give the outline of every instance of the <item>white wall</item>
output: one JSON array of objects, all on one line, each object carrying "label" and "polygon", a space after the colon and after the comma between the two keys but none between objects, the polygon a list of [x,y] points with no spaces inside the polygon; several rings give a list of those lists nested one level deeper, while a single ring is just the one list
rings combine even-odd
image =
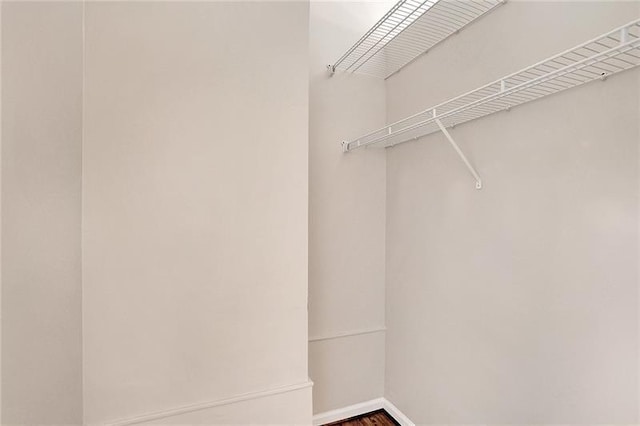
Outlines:
[{"label": "white wall", "polygon": [[[639,70],[635,70],[454,128],[451,133],[481,174],[485,188],[477,192],[472,179],[442,135],[436,134],[387,150],[387,338],[385,395],[417,424],[637,424],[638,392],[638,216]],[[552,55],[640,16],[639,2],[509,2],[388,80],[387,105],[389,121],[420,110]]]},{"label": "white wall", "polygon": [[[314,414],[379,397],[383,395],[384,363],[384,288],[385,156],[383,150],[344,155],[341,150],[340,141],[383,125],[385,118],[384,81],[369,77],[340,73],[330,76],[325,67],[340,57],[389,8],[389,2],[331,2],[313,1],[310,10],[310,35],[309,224],[309,294],[310,374],[314,384]],[[374,331],[370,333],[335,337],[362,331]]]},{"label": "white wall", "polygon": [[[85,135],[83,153],[83,238],[85,422],[94,423],[122,419],[307,382],[307,306],[308,4],[303,2],[154,2],[86,3]],[[302,387],[305,399],[288,392],[296,408],[263,420],[254,399],[242,402],[245,417],[228,420],[285,423],[310,421],[311,409],[308,387]],[[216,410],[209,410],[209,421],[215,422]]]},{"label": "white wall", "polygon": [[2,99],[2,161],[1,165],[2,233],[2,419],[2,424],[78,424],[82,421],[81,330],[81,254],[80,250],[82,87],[82,4],[76,3],[2,2]]}]

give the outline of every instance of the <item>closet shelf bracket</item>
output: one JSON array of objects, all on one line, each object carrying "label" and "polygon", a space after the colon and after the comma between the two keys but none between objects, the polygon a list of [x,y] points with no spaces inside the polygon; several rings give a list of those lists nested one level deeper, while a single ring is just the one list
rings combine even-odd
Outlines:
[{"label": "closet shelf bracket", "polygon": [[438,118],[434,118],[436,123],[454,149],[465,165],[470,173],[472,175],[476,182],[475,188],[479,190],[482,189],[482,182],[480,176],[452,137],[446,128]]}]

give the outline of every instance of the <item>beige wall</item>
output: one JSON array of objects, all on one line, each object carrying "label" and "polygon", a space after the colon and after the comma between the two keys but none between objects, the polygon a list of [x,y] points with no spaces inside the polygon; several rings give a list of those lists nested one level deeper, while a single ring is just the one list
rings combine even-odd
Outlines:
[{"label": "beige wall", "polygon": [[[181,425],[227,425],[231,424],[244,425],[256,424],[277,425],[289,424],[294,425],[304,425],[310,422],[311,386],[292,392],[285,392],[267,395],[244,402],[222,405],[208,409],[193,411],[183,414],[162,418],[162,424]],[[158,421],[150,421],[142,424],[158,424]]]},{"label": "beige wall", "polygon": [[[83,416],[81,327],[84,319],[84,416],[89,424],[165,413],[153,422],[188,422],[203,423],[309,423],[311,412],[311,392],[307,379],[307,311],[308,5],[304,3],[86,3],[86,72],[82,57],[82,3],[19,3],[2,3],[2,247],[2,423],[39,424],[79,424]],[[83,289],[81,285],[81,221],[82,227]],[[83,142],[83,77],[85,86]]]},{"label": "beige wall", "polygon": [[[597,82],[452,129],[451,133],[481,174],[485,188],[478,192],[466,170],[442,135],[436,134],[387,150],[387,311],[386,396],[417,424],[637,424],[638,391],[638,216],[639,70],[635,70]],[[554,54],[640,16],[639,3],[608,2],[510,2],[388,80],[387,107],[390,121],[410,114]]]},{"label": "beige wall", "polygon": [[82,5],[78,3],[24,3],[2,2],[2,130],[2,210],[2,424],[78,424],[82,418],[81,334],[81,259],[80,246],[82,91]]},{"label": "beige wall", "polygon": [[[309,52],[307,3],[86,3],[85,144],[82,140],[82,5],[78,3],[2,3],[2,28],[2,191],[2,423],[76,424],[82,422],[82,319],[84,323],[85,422],[143,419],[155,424],[268,423],[308,423],[311,412],[310,389],[307,385],[307,246],[309,253],[309,370],[315,384],[313,412],[321,412],[385,395],[417,423],[637,423],[638,393],[638,128],[640,79],[637,70],[455,128],[452,133],[483,176],[485,188],[479,192],[441,134],[385,151],[365,150],[343,155],[337,143],[433,104],[528,65],[640,15],[639,3],[525,3],[512,1],[393,77],[385,83],[362,76],[326,75],[325,65],[336,58],[390,6],[384,3],[312,3]],[[377,332],[337,338],[339,334],[373,330]],[[385,357],[385,272],[387,285]],[[81,234],[84,284],[81,289]]]},{"label": "beige wall", "polygon": [[2,228],[1,224],[2,220],[2,193],[1,189],[2,181],[1,163],[2,153],[2,107],[2,4],[0,1],[0,424],[2,421],[2,349],[2,305],[1,301],[2,289]]},{"label": "beige wall", "polygon": [[[385,117],[384,81],[373,78],[341,73],[329,76],[325,66],[338,58],[389,8],[389,2],[314,2],[310,5],[310,36],[309,222],[309,294],[310,374],[314,384],[314,412],[318,413],[383,396],[384,362],[384,294],[385,154],[381,151],[370,151],[344,155],[339,144],[344,139],[383,125]],[[335,338],[338,334],[376,330],[372,333]]]},{"label": "beige wall", "polygon": [[[171,3],[90,3],[86,5],[85,135],[83,153],[83,239],[85,420],[91,424],[221,399],[307,381],[307,306],[308,4],[303,2]],[[285,423],[310,417],[311,408],[308,400],[274,421]],[[245,404],[255,422],[261,422],[260,415]]]}]

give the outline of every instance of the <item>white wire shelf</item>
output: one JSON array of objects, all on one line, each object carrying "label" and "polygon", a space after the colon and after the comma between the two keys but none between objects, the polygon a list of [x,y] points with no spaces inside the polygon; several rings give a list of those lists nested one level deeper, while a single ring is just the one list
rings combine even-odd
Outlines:
[{"label": "white wire shelf", "polygon": [[420,137],[501,111],[574,87],[596,80],[600,80],[617,73],[640,65],[640,18],[598,37],[508,76],[396,122],[351,141],[343,141],[343,150],[347,152],[361,147],[375,146],[386,147],[416,139]]},{"label": "white wire shelf", "polygon": [[329,68],[333,73],[337,70],[367,74],[383,78],[387,78],[433,47],[505,1],[506,0],[401,0],[369,30],[366,34]]}]

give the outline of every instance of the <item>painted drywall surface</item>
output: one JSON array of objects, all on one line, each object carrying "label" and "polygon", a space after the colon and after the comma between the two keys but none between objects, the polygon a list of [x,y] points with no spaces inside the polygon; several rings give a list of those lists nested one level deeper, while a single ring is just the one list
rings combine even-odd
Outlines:
[{"label": "painted drywall surface", "polygon": [[2,160],[1,150],[2,144],[2,78],[2,53],[1,55],[2,47],[2,2],[0,2],[0,424],[2,421],[2,329],[1,325],[2,321],[2,305],[1,301],[2,289],[2,228],[1,224],[2,222],[2,190],[1,192],[2,178],[1,168]]},{"label": "painted drywall surface", "polygon": [[2,297],[1,299],[2,291],[2,225],[1,227],[2,219],[2,193],[1,189],[2,183],[2,175],[1,171],[2,157],[2,114],[2,39],[2,2],[0,2],[0,424],[2,421],[2,326],[1,328],[2,320]]},{"label": "painted drywall surface", "polygon": [[266,396],[256,399],[221,406],[210,409],[200,410],[181,415],[167,417],[160,420],[142,424],[155,424],[196,425],[200,424],[207,425],[223,425],[230,424],[245,425],[257,423],[275,425],[287,424],[292,425],[298,425],[309,424],[309,413],[305,410],[301,410],[300,407],[310,407],[312,402],[312,390],[310,386],[293,392],[289,392]]},{"label": "painted drywall surface", "polygon": [[[212,2],[86,3],[85,116],[83,203],[83,237],[85,422],[97,423],[226,398],[307,380],[308,4],[301,2]],[[309,404],[298,404],[296,413],[284,412],[280,423],[312,416]],[[251,411],[255,423],[262,422],[260,413]]]},{"label": "painted drywall surface", "polygon": [[[385,11],[388,5],[384,3],[348,2],[312,2],[310,6],[310,36],[309,223],[309,331],[310,337],[324,337],[366,329],[384,327],[384,277],[385,155],[383,151],[372,150],[354,155],[341,153],[341,142],[384,124],[385,114],[384,81],[375,78],[339,72],[330,77],[326,65],[338,59]],[[310,374],[314,384],[314,412],[318,413],[383,396],[384,332],[373,334],[310,342]]]},{"label": "painted drywall surface", "polygon": [[309,373],[314,381],[314,413],[316,414],[370,400],[380,397],[384,391],[384,339],[385,333],[382,332],[321,341],[311,343],[309,349],[310,362]]},{"label": "painted drywall surface", "polygon": [[80,250],[82,90],[82,5],[78,3],[3,2],[2,9],[2,184],[2,424],[78,424],[82,422],[81,331],[81,254]]},{"label": "painted drywall surface", "polygon": [[[475,191],[473,180],[442,135],[437,134],[387,150],[387,339],[385,395],[417,424],[637,424],[638,205],[639,75],[635,70],[454,128],[451,133],[481,174],[485,188]],[[509,2],[388,81],[388,111],[391,121],[506,74],[621,25],[639,16],[637,3],[529,3]]]}]

